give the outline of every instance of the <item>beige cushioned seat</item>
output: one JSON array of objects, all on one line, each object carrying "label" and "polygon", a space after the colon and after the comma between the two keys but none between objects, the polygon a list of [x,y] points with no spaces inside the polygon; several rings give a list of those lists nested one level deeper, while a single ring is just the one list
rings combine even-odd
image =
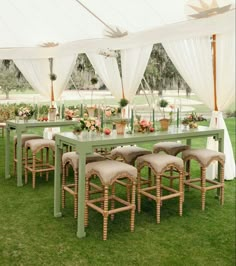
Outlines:
[{"label": "beige cushioned seat", "polygon": [[[103,240],[106,240],[107,238],[108,217],[110,216],[113,221],[115,213],[127,211],[131,211],[130,220],[130,229],[132,233],[134,231],[135,209],[136,208],[135,201],[135,194],[137,173],[137,169],[133,166],[122,162],[106,160],[104,161],[88,163],[85,170],[86,174],[85,213],[85,226],[88,226],[88,216],[89,207],[103,215]],[[130,184],[131,197],[130,201],[125,200],[122,196],[122,194],[120,195],[115,194],[116,190],[115,187],[117,184],[117,180],[121,178],[123,179],[127,178],[126,182]],[[93,183],[92,181],[94,176],[98,176],[101,184],[102,190],[102,196],[95,198],[90,198],[90,193],[89,189]],[[120,204],[115,204],[116,201]]]},{"label": "beige cushioned seat", "polygon": [[179,153],[185,150],[189,149],[189,146],[187,145],[175,142],[162,142],[155,144],[153,147],[153,153],[159,153],[160,151],[164,151],[166,153],[170,155],[176,156]]},{"label": "beige cushioned seat", "polygon": [[122,147],[118,147],[112,150],[111,153],[111,157],[112,159],[116,159],[116,158],[120,157],[127,163],[133,165],[137,157],[147,154],[151,154],[151,151],[148,150],[144,148],[133,146],[126,146]]},{"label": "beige cushioned seat", "polygon": [[183,152],[182,155],[183,160],[187,160],[188,158],[193,159],[197,161],[202,165],[200,166],[207,167],[212,161],[216,160],[220,160],[221,162],[225,162],[225,154],[223,153],[207,149],[191,149]]},{"label": "beige cushioned seat", "polygon": [[[224,171],[225,157],[224,153],[211,150],[207,149],[190,149],[182,152],[182,157],[186,166],[186,179],[184,183],[189,189],[190,187],[201,191],[201,196],[202,210],[205,210],[206,193],[208,190],[219,189],[219,199],[222,206],[224,202]],[[208,179],[206,175],[207,173],[207,167],[214,161],[218,161],[220,168],[220,172],[218,180],[214,180]],[[191,178],[191,167],[190,163],[192,159],[198,162],[200,166],[200,173],[199,177]]]},{"label": "beige cushioned seat", "polygon": [[[42,136],[35,134],[22,134],[21,137],[22,144],[22,148],[26,147],[25,146],[25,142],[29,140],[36,139],[42,139]],[[14,143],[14,176],[16,172],[16,166],[17,160],[16,156],[17,144],[17,136],[14,136],[14,141],[13,139]],[[24,154],[23,156],[22,160],[24,163],[25,157],[24,159]],[[23,153],[23,150],[22,151]]]},{"label": "beige cushioned seat", "polygon": [[[24,146],[26,141],[34,139],[42,139],[42,136],[35,134],[22,134],[21,138],[22,142],[22,146]],[[18,143],[17,142],[17,136],[14,136],[14,144]]]},{"label": "beige cushioned seat", "polygon": [[[66,200],[65,193],[66,191],[74,197],[74,217],[77,218],[77,211],[78,213],[77,206],[77,199],[78,193],[77,195],[78,187],[78,169],[79,153],[78,155],[75,151],[73,152],[65,152],[62,156],[62,208],[64,209],[66,204]],[[106,159],[105,157],[97,153],[92,153],[94,154],[88,155],[86,157],[86,163],[101,161]],[[68,166],[71,165],[73,169],[74,173],[74,178],[73,183],[67,181],[66,178],[68,175]],[[95,185],[92,185],[92,186],[94,190],[90,192],[93,193],[99,193],[101,192],[101,188]]]},{"label": "beige cushioned seat", "polygon": [[170,163],[176,166],[177,168],[182,169],[183,169],[184,166],[183,161],[182,159],[171,155],[165,154],[148,154],[150,155],[145,155],[138,158],[136,162],[137,162],[137,165],[145,163],[149,164],[155,172],[157,174],[159,174],[163,172]]},{"label": "beige cushioned seat", "polygon": [[[79,154],[78,154],[75,152],[67,152],[62,155],[62,162],[63,164],[70,163],[74,170],[75,169],[78,167]],[[94,154],[86,156],[86,163],[88,163],[96,161],[102,161],[107,159],[101,155],[97,153],[94,153]]]},{"label": "beige cushioned seat", "polygon": [[[141,195],[148,197],[156,202],[156,219],[157,223],[160,223],[160,210],[162,201],[177,197],[179,198],[179,215],[182,216],[182,210],[184,194],[183,191],[183,180],[184,164],[182,159],[172,155],[157,153],[159,154],[150,154],[139,157],[136,161],[136,165],[138,172],[138,180],[137,184],[138,190],[138,212],[142,211],[141,210]],[[175,177],[178,178],[179,182],[178,188],[169,187],[162,183],[163,178],[165,171],[171,168],[179,174]],[[155,179],[154,184],[147,187],[143,187],[141,181],[141,172],[144,167],[148,167],[153,174]],[[161,191],[166,190],[169,193],[166,195]]]},{"label": "beige cushioned seat", "polygon": [[33,139],[31,140],[27,140],[25,143],[25,148],[29,147],[33,153],[36,153],[43,148],[47,148],[45,147],[51,148],[54,152],[55,150],[55,141],[46,139]]},{"label": "beige cushioned seat", "polygon": [[106,161],[95,162],[89,163],[86,166],[86,175],[91,175],[91,171],[92,172],[98,176],[99,176],[101,181],[103,185],[107,185],[108,186],[112,184],[119,176],[129,176],[133,178],[135,181],[137,174],[137,169],[134,167],[128,164],[122,162],[106,160]]},{"label": "beige cushioned seat", "polygon": [[[28,172],[29,170],[32,174],[32,187],[35,188],[36,177],[36,173],[40,173],[41,176],[45,171],[46,175],[46,180],[48,181],[50,171],[54,171],[54,163],[50,163],[49,157],[49,153],[50,149],[54,159],[55,145],[55,141],[46,139],[30,139],[32,140],[27,140],[25,143],[25,182],[27,185],[28,181]],[[41,152],[41,157],[40,161],[36,161],[36,155],[40,150]],[[32,156],[32,161],[30,164],[29,159],[29,150],[31,150]],[[43,150],[46,149],[45,156],[44,155]]]}]

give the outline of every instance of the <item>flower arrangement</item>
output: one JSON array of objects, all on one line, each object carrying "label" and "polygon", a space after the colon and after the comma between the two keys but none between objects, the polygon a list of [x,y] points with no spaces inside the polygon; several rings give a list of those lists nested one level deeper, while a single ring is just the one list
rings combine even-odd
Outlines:
[{"label": "flower arrangement", "polygon": [[105,112],[105,116],[107,117],[116,116],[118,112],[117,109],[118,108],[107,106],[106,105]]},{"label": "flower arrangement", "polygon": [[74,115],[74,110],[68,109],[70,108],[65,108],[64,115],[64,116],[66,120],[72,120],[72,119]]},{"label": "flower arrangement", "polygon": [[142,119],[140,120],[139,116],[138,119],[137,118],[134,124],[134,130],[137,132],[143,132],[141,133],[149,132],[153,132],[154,130],[152,122],[149,121],[145,119]]},{"label": "flower arrangement", "polygon": [[203,117],[203,115],[197,115],[197,113],[195,112],[193,112],[187,115],[187,116],[183,118],[182,123],[184,125],[189,125],[190,128],[197,128],[197,122],[202,121],[206,121],[206,118]]},{"label": "flower arrangement", "polygon": [[99,120],[97,118],[93,117],[89,117],[86,119],[80,118],[79,117],[78,122],[74,127],[74,131],[80,131],[85,130],[95,132],[99,132],[101,124]]},{"label": "flower arrangement", "polygon": [[34,113],[33,107],[30,105],[28,106],[21,106],[17,109],[15,111],[15,115],[23,118],[28,118],[32,117],[32,116]]}]

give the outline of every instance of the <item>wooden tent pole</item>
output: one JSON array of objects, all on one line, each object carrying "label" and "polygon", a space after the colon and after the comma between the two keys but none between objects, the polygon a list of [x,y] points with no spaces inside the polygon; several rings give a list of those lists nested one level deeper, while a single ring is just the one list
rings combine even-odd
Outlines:
[{"label": "wooden tent pole", "polygon": [[217,100],[217,93],[216,89],[217,91],[216,80],[216,34],[215,34],[213,35],[212,36],[212,41],[213,57],[213,74],[214,90],[214,110],[217,111],[218,111]]}]

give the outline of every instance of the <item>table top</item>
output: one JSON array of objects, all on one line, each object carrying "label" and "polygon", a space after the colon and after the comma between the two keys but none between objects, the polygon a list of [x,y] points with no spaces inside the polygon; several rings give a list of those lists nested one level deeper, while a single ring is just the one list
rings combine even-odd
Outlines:
[{"label": "table top", "polygon": [[72,132],[64,132],[56,134],[56,140],[62,140],[67,142],[68,141],[73,144],[86,144],[90,143],[91,145],[96,144],[96,145],[103,144],[116,144],[122,143],[126,144],[130,143],[141,142],[142,140],[146,141],[149,140],[149,141],[174,139],[178,139],[182,138],[182,139],[198,137],[211,136],[216,135],[223,134],[223,129],[216,129],[204,126],[200,126],[195,129],[187,129],[182,126],[177,128],[176,126],[170,126],[168,131],[158,131],[150,133],[138,133],[119,135],[116,134],[114,130],[111,135],[99,134],[86,134],[85,135],[83,131],[80,135],[76,135]]},{"label": "table top", "polygon": [[77,121],[70,120],[66,120],[48,121],[39,121],[32,119],[30,119],[26,121],[22,120],[17,121],[13,120],[7,120],[6,123],[8,127],[14,127],[12,128],[21,127],[53,127],[60,126],[73,125],[77,123]]}]

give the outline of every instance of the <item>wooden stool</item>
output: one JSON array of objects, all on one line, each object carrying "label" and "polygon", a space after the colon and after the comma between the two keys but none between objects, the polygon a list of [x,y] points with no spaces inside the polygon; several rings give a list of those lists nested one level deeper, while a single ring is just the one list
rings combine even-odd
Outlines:
[{"label": "wooden stool", "polygon": [[[138,180],[137,184],[138,190],[138,212],[142,211],[141,210],[141,194],[155,201],[156,203],[156,219],[157,223],[160,223],[160,209],[162,201],[170,199],[175,197],[179,197],[179,215],[182,216],[183,194],[183,177],[184,165],[182,159],[171,155],[163,154],[152,154],[148,155],[145,155],[138,158],[136,162],[138,164],[136,165],[138,172]],[[166,186],[162,184],[162,177],[165,172],[166,171],[171,168],[171,167],[180,174],[178,175],[179,181],[179,189],[177,190]],[[141,169],[146,166],[150,168],[155,177],[155,185],[150,187],[142,188],[141,185]],[[164,189],[170,193],[167,195],[162,196],[162,191]]]},{"label": "wooden stool", "polygon": [[[186,172],[190,173],[186,175],[186,179],[184,183],[187,187],[192,187],[201,191],[202,210],[205,210],[205,197],[206,191],[219,188],[220,190],[220,202],[222,206],[224,202],[224,171],[225,155],[222,153],[207,149],[190,149],[188,150],[187,150],[182,153],[182,157],[185,163],[186,167]],[[219,164],[220,164],[221,168],[219,180],[221,180],[219,182],[212,180],[207,179],[206,176],[206,170],[209,165],[216,160]],[[190,170],[191,172],[190,161],[194,160],[198,162],[200,166],[200,177],[196,178],[191,178]],[[196,182],[200,182],[200,185],[194,184],[192,184]],[[206,186],[206,183],[211,184],[208,186]]]},{"label": "wooden stool", "polygon": [[[153,153],[151,151],[144,148],[139,147],[135,146],[122,146],[124,147],[120,147],[114,148],[111,152],[111,159],[116,160],[120,160],[126,163],[134,166],[135,164],[136,159],[140,156]],[[117,180],[118,185],[119,184],[126,187],[128,201],[130,201],[130,190],[131,188],[129,182],[128,184],[121,179]],[[151,185],[150,174],[148,180],[143,178],[141,178],[143,184],[146,184]]]},{"label": "wooden stool", "polygon": [[[166,154],[175,156],[179,154],[181,152],[190,148],[188,145],[183,144],[175,142],[158,142],[160,143],[156,143],[153,147],[153,153],[157,153],[162,152],[166,153]],[[164,177],[169,179],[170,181],[170,187],[173,187],[173,182],[174,180],[179,178],[178,175],[175,175],[175,170],[174,172],[172,168],[170,168],[169,174],[166,173],[162,175]]]},{"label": "wooden stool", "polygon": [[[78,200],[77,202],[78,196],[78,165],[79,155],[75,152],[67,152],[62,155],[62,208],[65,208],[65,193],[66,191],[74,197],[74,218],[77,218],[78,210],[77,211],[78,204]],[[86,158],[86,163],[98,161],[106,160],[106,158],[97,153],[93,153],[95,154],[89,155]],[[73,170],[74,174],[74,179],[73,183],[66,184],[66,178],[67,166],[71,166]],[[92,190],[91,193],[94,193],[101,192],[101,187],[97,186],[93,183],[93,188],[96,190]]]},{"label": "wooden stool", "polygon": [[[25,151],[24,153],[25,142],[29,140],[36,139],[42,139],[42,136],[41,136],[34,134],[22,134],[21,138],[22,144],[22,159],[23,157],[22,161],[24,165],[25,157],[24,159],[24,155]],[[13,165],[14,176],[16,173],[16,168],[17,160],[16,156],[17,146],[17,136],[14,136],[14,160],[13,158],[14,166]],[[32,160],[32,158],[28,158],[28,160]]]},{"label": "wooden stool", "polygon": [[[46,172],[46,179],[48,182],[49,171],[54,171],[54,165],[50,164],[49,159],[49,150],[51,150],[54,156],[55,146],[55,141],[51,140],[43,139],[32,139],[34,140],[29,140],[25,142],[25,182],[27,185],[28,181],[28,171],[32,172],[32,187],[35,188],[35,181],[36,173],[41,173]],[[46,157],[45,162],[43,156],[40,161],[36,161],[36,154],[40,151],[44,150],[45,148],[46,150]],[[29,150],[31,150],[32,156],[32,163],[29,163]]]},{"label": "wooden stool", "polygon": [[[85,218],[85,226],[88,226],[88,206],[103,215],[103,240],[107,240],[107,234],[108,216],[111,215],[111,220],[115,219],[113,218],[115,213],[131,210],[130,228],[132,233],[134,231],[135,209],[135,193],[137,172],[137,168],[122,162],[105,160],[107,161],[104,161],[89,163],[86,166],[86,195]],[[125,200],[115,195],[115,185],[117,180],[126,177],[130,181],[132,194],[131,198],[131,202]],[[90,188],[91,179],[94,175],[98,176],[101,182],[103,190],[103,196],[94,199],[90,199],[89,186]],[[119,205],[122,204],[122,207],[115,208],[115,201],[119,202]],[[109,189],[111,186],[111,194],[109,197]],[[109,200],[111,204],[109,209]],[[103,203],[99,206],[98,203]]]}]

